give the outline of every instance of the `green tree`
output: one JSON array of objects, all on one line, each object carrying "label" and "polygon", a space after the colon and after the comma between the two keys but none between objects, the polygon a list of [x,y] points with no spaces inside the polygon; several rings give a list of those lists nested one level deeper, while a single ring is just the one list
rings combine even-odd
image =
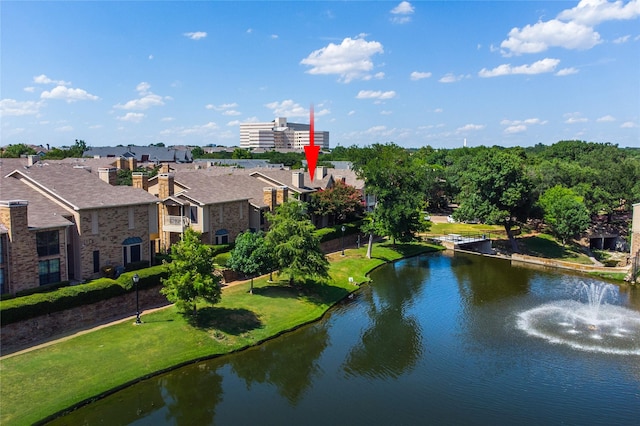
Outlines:
[{"label": "green tree", "polygon": [[297,280],[302,280],[310,277],[322,279],[328,278],[328,261],[320,248],[319,239],[314,233],[315,227],[304,212],[305,206],[297,201],[289,201],[278,206],[274,214],[268,214],[267,219],[270,224],[270,228],[265,238],[268,247],[274,258],[275,265],[281,273],[289,276],[289,281],[291,285]]},{"label": "green tree", "polygon": [[195,318],[197,311],[196,303],[202,300],[214,304],[220,301],[221,295],[220,278],[213,275],[214,268],[213,259],[210,247],[203,244],[200,239],[201,234],[191,228],[186,228],[182,240],[171,247],[171,256],[172,262],[168,264],[169,277],[162,280],[163,288],[159,291],[166,296],[168,300],[174,303],[182,310],[186,312],[191,309]]},{"label": "green tree", "polygon": [[584,203],[582,198],[570,189],[557,185],[543,193],[539,200],[539,204],[544,212],[544,221],[550,227],[553,234],[562,240],[564,246],[567,240],[574,237],[587,229],[590,223],[589,213]]},{"label": "green tree", "polygon": [[246,149],[239,148],[235,148],[232,154],[232,158],[235,159],[252,159],[252,156],[250,151]]},{"label": "green tree", "polygon": [[205,153],[202,147],[198,146],[191,148],[191,154],[194,159],[203,158],[205,154]]},{"label": "green tree", "polygon": [[227,263],[227,266],[234,270],[242,273],[251,278],[250,287],[250,293],[253,293],[253,281],[255,276],[271,271],[273,268],[274,260],[268,247],[265,240],[265,235],[262,231],[256,232],[245,231],[238,236],[235,241],[235,246],[231,253],[231,257]]},{"label": "green tree", "polygon": [[467,169],[461,173],[461,183],[460,206],[453,215],[456,220],[466,221],[479,220],[486,223],[503,225],[510,241],[514,252],[519,251],[511,228],[518,222],[526,220],[532,205],[530,194],[532,186],[524,167],[524,160],[516,154],[494,148],[478,153],[468,165]]},{"label": "green tree", "polygon": [[312,194],[309,204],[309,208],[312,213],[319,216],[327,216],[331,218],[333,223],[341,223],[360,216],[363,212],[362,195],[356,188],[341,181],[337,181],[333,187],[325,190],[318,191]]},{"label": "green tree", "polygon": [[393,241],[409,241],[415,239],[417,233],[427,229],[427,225],[424,221],[421,212],[424,206],[424,197],[425,169],[409,152],[395,144],[378,144],[358,150],[351,150],[354,169],[359,177],[365,180],[367,194],[374,194],[376,198],[376,205],[363,231],[370,233],[368,253],[370,251],[374,233],[390,237]]},{"label": "green tree", "polygon": [[33,148],[28,146],[24,144],[12,144],[4,148],[1,156],[5,158],[19,158],[23,155],[33,155],[37,153]]}]

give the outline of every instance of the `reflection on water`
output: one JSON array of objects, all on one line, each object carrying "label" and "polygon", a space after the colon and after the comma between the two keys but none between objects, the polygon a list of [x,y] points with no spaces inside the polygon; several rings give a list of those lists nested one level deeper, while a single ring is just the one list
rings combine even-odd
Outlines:
[{"label": "reflection on water", "polygon": [[[363,287],[354,299],[339,304],[326,319],[244,352],[189,366],[140,383],[58,419],[52,424],[167,424],[178,425],[237,424],[437,424],[636,424],[640,414],[640,357],[586,353],[530,336],[517,328],[518,313],[568,296],[570,290],[582,277],[532,269],[511,267],[507,261],[462,254],[451,256],[435,254],[408,259],[373,271],[371,284]],[[632,302],[638,300],[637,290],[625,288],[619,301],[628,309],[639,310]]]}]

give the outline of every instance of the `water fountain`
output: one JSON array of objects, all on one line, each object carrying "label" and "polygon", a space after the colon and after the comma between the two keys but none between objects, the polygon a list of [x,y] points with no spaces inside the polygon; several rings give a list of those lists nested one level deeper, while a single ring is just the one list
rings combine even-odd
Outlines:
[{"label": "water fountain", "polygon": [[613,304],[618,300],[617,286],[604,283],[588,283],[581,282],[577,288],[578,300],[565,300],[550,302],[523,312],[518,315],[517,324],[518,328],[529,334],[546,340],[551,343],[565,345],[579,350],[627,355],[640,355],[640,313]]}]

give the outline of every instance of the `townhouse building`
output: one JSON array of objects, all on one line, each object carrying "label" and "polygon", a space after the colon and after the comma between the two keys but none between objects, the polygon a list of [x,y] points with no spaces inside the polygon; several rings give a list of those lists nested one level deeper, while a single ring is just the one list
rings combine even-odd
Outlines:
[{"label": "townhouse building", "polygon": [[0,280],[2,293],[12,293],[50,283],[69,280],[78,282],[101,276],[104,266],[125,266],[130,263],[150,260],[155,250],[152,242],[158,237],[157,198],[139,189],[125,186],[115,186],[116,168],[100,168],[97,172],[85,167],[55,162],[19,163],[3,159],[0,168]]}]

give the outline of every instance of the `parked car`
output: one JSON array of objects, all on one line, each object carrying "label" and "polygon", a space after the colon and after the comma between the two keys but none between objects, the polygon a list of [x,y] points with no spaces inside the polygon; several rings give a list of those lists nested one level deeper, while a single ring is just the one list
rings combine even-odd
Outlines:
[{"label": "parked car", "polygon": [[456,223],[456,220],[450,215],[446,217],[448,218],[447,219],[448,223]]}]

